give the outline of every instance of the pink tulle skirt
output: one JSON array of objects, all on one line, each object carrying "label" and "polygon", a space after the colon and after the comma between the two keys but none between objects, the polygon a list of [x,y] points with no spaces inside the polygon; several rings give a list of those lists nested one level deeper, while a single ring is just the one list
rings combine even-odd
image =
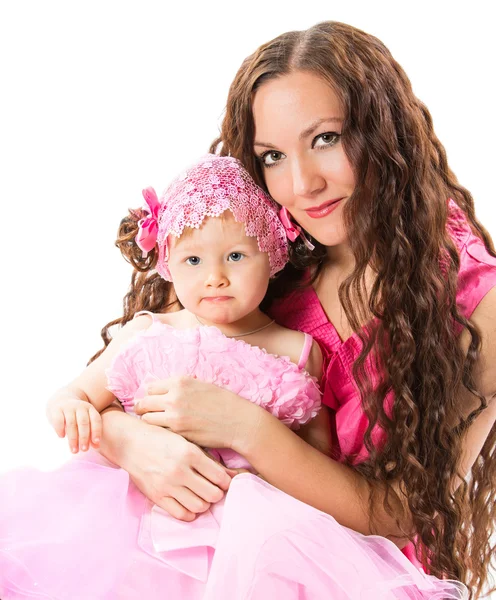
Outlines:
[{"label": "pink tulle skirt", "polygon": [[5,600],[47,599],[54,600],[262,600],[381,599],[457,599],[469,597],[463,585],[456,582],[439,580],[420,571],[389,541],[377,536],[364,536],[340,525],[331,517],[285,494],[250,473],[236,476],[225,499],[191,523],[178,522],[149,502],[131,482],[127,473],[91,451],[51,473],[25,469],[6,474],[0,478],[0,599]]}]

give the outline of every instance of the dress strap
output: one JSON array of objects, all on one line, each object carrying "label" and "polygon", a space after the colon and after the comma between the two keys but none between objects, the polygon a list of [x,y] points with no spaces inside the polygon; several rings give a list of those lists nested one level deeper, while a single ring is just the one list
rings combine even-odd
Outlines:
[{"label": "dress strap", "polygon": [[298,363],[298,368],[303,368],[307,363],[312,346],[313,342],[313,337],[309,334],[304,332],[305,339],[301,354]]},{"label": "dress strap", "polygon": [[144,310],[137,312],[133,317],[133,319],[139,316],[143,315],[147,315],[151,317],[153,323],[155,323],[158,319],[155,313],[145,310]]}]

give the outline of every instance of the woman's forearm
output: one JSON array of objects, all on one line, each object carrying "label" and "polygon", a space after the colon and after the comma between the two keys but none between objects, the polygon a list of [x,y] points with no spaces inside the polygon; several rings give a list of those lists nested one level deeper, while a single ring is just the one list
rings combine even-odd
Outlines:
[{"label": "woman's forearm", "polygon": [[101,413],[103,422],[103,433],[99,449],[102,455],[128,472],[133,482],[146,497],[176,518],[188,521],[195,519],[195,515],[208,509],[211,503],[218,502],[229,487],[231,479],[225,468],[206,455],[200,448],[173,432],[160,426],[148,424],[132,415],[128,415],[117,406],[113,405]]},{"label": "woman's forearm", "polygon": [[[243,455],[263,478],[276,487],[296,498],[332,516],[341,524],[366,535],[374,533],[389,538],[401,547],[406,543],[407,538],[403,532],[411,530],[409,515],[396,494],[390,493],[389,500],[394,512],[394,517],[390,516],[383,507],[384,490],[378,490],[377,497],[378,506],[374,511],[374,530],[371,526],[368,508],[370,496],[370,489],[365,479],[353,469],[330,458],[308,444],[266,411],[257,410],[257,423],[243,439],[238,441],[233,449]],[[396,518],[401,524],[403,531],[396,525]]]},{"label": "woman's forearm", "polygon": [[[146,422],[155,426],[165,427],[195,444],[210,448],[230,448],[242,455],[264,479],[283,491],[331,515],[340,523],[364,534],[376,533],[388,537],[400,546],[405,544],[406,532],[410,532],[410,516],[398,493],[398,486],[391,490],[388,499],[394,515],[390,517],[382,505],[385,491],[377,489],[377,504],[374,511],[374,523],[369,522],[369,502],[371,493],[367,481],[355,470],[339,463],[309,445],[267,411],[230,391],[196,379],[184,377],[152,382],[148,387],[148,394],[135,405],[135,411]],[[402,524],[400,529],[396,524],[396,519]]]}]

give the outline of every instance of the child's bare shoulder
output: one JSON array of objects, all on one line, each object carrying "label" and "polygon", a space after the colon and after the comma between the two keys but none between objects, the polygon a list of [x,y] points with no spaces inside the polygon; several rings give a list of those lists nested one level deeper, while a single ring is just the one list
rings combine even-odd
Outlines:
[{"label": "child's bare shoulder", "polygon": [[130,328],[137,331],[148,328],[153,322],[158,321],[176,328],[184,318],[183,316],[184,310],[179,311],[164,313],[154,313],[147,311],[143,311],[135,315],[134,318],[125,325],[126,328]]},{"label": "child's bare shoulder", "polygon": [[175,328],[180,329],[187,328],[191,326],[191,317],[187,310],[182,309],[176,311],[164,313],[156,313],[155,316],[156,319],[163,323],[171,326]]},{"label": "child's bare shoulder", "polygon": [[[278,348],[273,353],[283,356],[288,356],[292,362],[298,364],[305,349],[306,337],[304,333],[300,331],[293,330],[277,325],[277,333],[274,337],[274,344]],[[313,340],[304,368],[311,374],[319,378],[322,370],[322,354],[318,343]]]},{"label": "child's bare shoulder", "polygon": [[111,330],[111,347],[119,346],[128,340],[132,338],[141,331],[148,329],[152,323],[152,319],[150,314],[139,314],[123,325],[122,325]]}]

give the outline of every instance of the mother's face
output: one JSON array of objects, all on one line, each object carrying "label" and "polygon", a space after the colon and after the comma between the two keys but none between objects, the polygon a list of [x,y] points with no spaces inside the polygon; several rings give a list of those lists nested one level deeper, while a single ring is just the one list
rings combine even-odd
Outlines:
[{"label": "mother's face", "polygon": [[355,184],[353,171],[342,146],[341,140],[344,112],[338,97],[333,90],[323,79],[309,72],[298,71],[266,82],[255,93],[253,105],[255,128],[255,152],[262,162],[266,184],[271,195],[279,204],[287,208],[297,222],[317,240],[327,246],[335,246],[346,242],[347,237],[343,219],[343,207],[354,190]]}]

